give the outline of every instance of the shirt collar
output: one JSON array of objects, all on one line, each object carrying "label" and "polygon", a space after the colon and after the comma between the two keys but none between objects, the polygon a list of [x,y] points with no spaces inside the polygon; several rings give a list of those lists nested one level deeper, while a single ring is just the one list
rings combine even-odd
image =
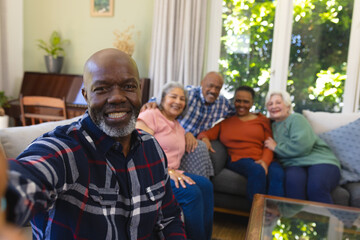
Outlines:
[{"label": "shirt collar", "polygon": [[202,87],[201,85],[199,89],[199,93],[200,99],[202,104],[206,104],[206,102],[204,96],[202,92]]}]

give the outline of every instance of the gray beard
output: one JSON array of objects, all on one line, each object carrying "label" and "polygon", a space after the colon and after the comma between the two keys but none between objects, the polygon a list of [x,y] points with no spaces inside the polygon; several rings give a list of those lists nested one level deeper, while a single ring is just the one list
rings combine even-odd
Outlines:
[{"label": "gray beard", "polygon": [[136,117],[137,115],[133,108],[132,112],[132,116],[127,126],[126,126],[122,128],[108,126],[105,122],[105,120],[102,112],[93,111],[93,110],[89,108],[89,114],[92,119],[94,122],[99,128],[101,130],[106,134],[111,137],[115,138],[128,136],[135,129],[136,121]]}]

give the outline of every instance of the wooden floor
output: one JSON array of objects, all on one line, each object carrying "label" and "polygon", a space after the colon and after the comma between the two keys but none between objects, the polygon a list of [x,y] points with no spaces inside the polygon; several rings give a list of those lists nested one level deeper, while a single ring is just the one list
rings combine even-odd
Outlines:
[{"label": "wooden floor", "polygon": [[248,217],[239,216],[235,215],[216,212],[214,214],[214,219],[213,232],[212,236],[213,240],[241,240],[245,239],[247,225],[248,221]]},{"label": "wooden floor", "polygon": [[[215,240],[243,240],[245,239],[248,217],[244,217],[230,214],[215,212],[214,215],[214,221],[212,239]],[[26,227],[25,232],[26,240],[31,240],[32,238],[31,231],[31,227]]]}]

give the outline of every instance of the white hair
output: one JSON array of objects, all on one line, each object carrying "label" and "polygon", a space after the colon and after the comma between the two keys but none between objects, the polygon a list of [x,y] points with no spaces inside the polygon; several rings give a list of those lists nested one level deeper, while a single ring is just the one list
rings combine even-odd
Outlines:
[{"label": "white hair", "polygon": [[156,97],[156,102],[158,106],[158,107],[161,111],[163,108],[162,104],[163,100],[168,93],[173,89],[175,88],[179,88],[183,90],[185,98],[185,106],[183,111],[180,115],[179,117],[184,117],[187,112],[188,108],[188,92],[181,83],[180,83],[172,81],[167,83],[162,87],[162,88],[157,98]]},{"label": "white hair", "polygon": [[265,106],[267,106],[268,102],[269,102],[271,97],[275,95],[279,95],[282,98],[285,105],[285,106],[289,107],[289,112],[290,114],[293,113],[293,108],[291,98],[289,93],[285,91],[281,90],[272,90],[267,93],[265,101]]}]

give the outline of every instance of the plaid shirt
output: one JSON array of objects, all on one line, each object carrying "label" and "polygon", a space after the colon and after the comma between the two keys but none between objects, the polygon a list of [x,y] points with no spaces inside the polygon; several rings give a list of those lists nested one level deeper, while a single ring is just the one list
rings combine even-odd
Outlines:
[{"label": "plaid shirt", "polygon": [[221,95],[217,98],[215,102],[207,106],[203,95],[201,86],[196,87],[194,86],[186,86],[187,91],[189,96],[187,114],[183,117],[178,119],[180,123],[187,132],[191,132],[195,137],[201,132],[209,129],[219,120],[235,114],[235,110],[228,99]]},{"label": "plaid shirt", "polygon": [[61,126],[37,139],[16,159],[11,159],[9,177],[10,184],[7,195],[10,211],[15,214],[14,218],[17,224],[23,224],[30,220],[33,228],[33,239],[67,240],[72,239],[132,239],[186,239],[183,223],[180,218],[180,208],[172,192],[166,169],[167,160],[164,153],[152,136],[140,131],[133,131],[132,136],[131,148],[126,158],[122,152],[122,146],[95,126],[86,112],[82,119],[69,125]]}]

